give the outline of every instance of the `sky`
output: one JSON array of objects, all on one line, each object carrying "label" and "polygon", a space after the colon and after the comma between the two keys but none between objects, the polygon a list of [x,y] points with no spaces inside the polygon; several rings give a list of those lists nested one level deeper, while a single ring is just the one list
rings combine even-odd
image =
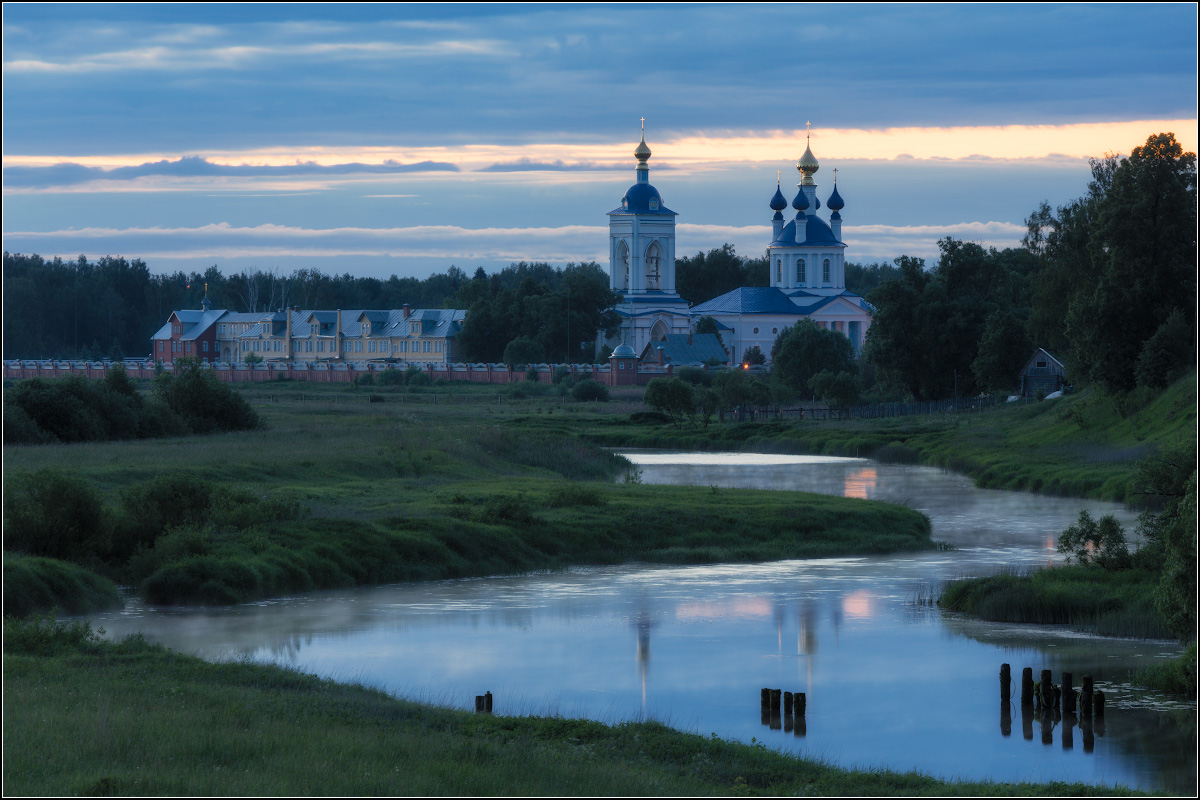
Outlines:
[{"label": "sky", "polygon": [[3,248],[9,252],[143,258],[153,272],[260,269],[288,274],[301,267],[339,274],[422,277],[450,268],[497,270],[516,260],[607,263],[607,218],[635,177],[633,154],[644,118],[652,181],[677,217],[678,256],[733,243],[740,255],[761,256],[770,238],[770,202],[778,178],[791,198],[809,122],[822,203],[838,180],[848,260],[869,263],[907,255],[936,259],[938,240],[947,236],[1001,248],[1020,244],[1025,218],[1043,201],[1058,206],[1086,192],[1089,156],[1128,152],[1155,132],[1173,131],[1186,150],[1197,150],[1197,12],[1195,4],[864,5],[860,4],[684,5],[8,4],[3,5]]}]

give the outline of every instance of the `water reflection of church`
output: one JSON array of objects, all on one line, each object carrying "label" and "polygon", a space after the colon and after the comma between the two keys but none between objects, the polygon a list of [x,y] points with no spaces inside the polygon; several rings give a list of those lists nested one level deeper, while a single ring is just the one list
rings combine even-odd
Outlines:
[{"label": "water reflection of church", "polygon": [[669,334],[689,334],[701,316],[714,318],[733,363],[738,363],[746,349],[756,346],[767,355],[779,332],[803,319],[812,319],[820,326],[846,335],[857,353],[861,347],[871,320],[871,306],[861,297],[846,290],[841,210],[845,205],[835,185],[825,204],[831,212],[828,222],[816,214],[821,206],[814,177],[820,166],[808,145],[796,166],[802,177],[791,205],[795,212],[794,220],[783,217],[788,205],[779,184],[769,206],[772,211],[772,238],[766,249],[770,260],[770,287],[743,287],[691,307],[676,293],[676,213],[665,206],[659,190],[649,183],[648,160],[652,153],[643,138],[633,153],[637,159],[636,182],[626,192],[619,207],[609,212],[610,287],[623,297],[615,309],[621,319],[620,333],[606,343],[614,348],[624,342],[640,353],[650,341],[661,341]]}]

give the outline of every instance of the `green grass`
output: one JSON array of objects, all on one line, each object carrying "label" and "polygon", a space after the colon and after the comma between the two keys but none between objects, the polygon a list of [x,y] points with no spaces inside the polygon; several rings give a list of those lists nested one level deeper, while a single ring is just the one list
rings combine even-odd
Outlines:
[{"label": "green grass", "polygon": [[[1139,393],[1116,400],[1087,391],[1055,401],[1011,405],[979,412],[848,421],[774,421],[721,424],[677,430],[668,425],[632,424],[620,419],[595,420],[582,431],[588,439],[604,445],[703,450],[741,450],[871,457],[886,461],[935,465],[970,475],[980,487],[1040,492],[1048,494],[1140,503],[1134,484],[1137,462],[1158,449],[1196,438],[1196,374],[1192,373],[1157,395]],[[564,429],[563,421],[540,416],[524,418],[519,424],[541,429]]]},{"label": "green grass", "polygon": [[502,488],[490,481],[459,481],[441,489],[403,492],[388,503],[386,517],[353,519],[324,516],[259,530],[173,532],[133,560],[145,599],[155,603],[230,603],[317,589],[405,581],[492,575],[561,568],[575,564],[742,562],[929,549],[933,547],[928,519],[900,506],[798,493],[634,485],[509,477]]},{"label": "green grass", "polygon": [[115,585],[108,579],[77,565],[49,558],[31,557],[5,552],[3,557],[4,611],[6,615],[23,616],[58,609],[66,613],[81,614],[120,606],[122,602]]},{"label": "green grass", "polygon": [[1183,654],[1167,663],[1146,668],[1135,673],[1134,681],[1140,685],[1174,694],[1184,695],[1193,700],[1197,698],[1197,643],[1193,640]]},{"label": "green grass", "polygon": [[[326,588],[554,569],[580,564],[741,562],[931,549],[928,520],[913,510],[881,503],[800,493],[644,486],[616,481],[631,468],[627,461],[572,433],[602,420],[628,418],[611,404],[576,403],[549,396],[518,408],[493,402],[488,387],[471,387],[453,404],[440,394],[388,395],[385,403],[371,403],[350,387],[289,385],[248,387],[245,391],[269,423],[268,429],[195,438],[80,444],[7,448],[6,467],[13,472],[41,470],[68,457],[75,473],[112,499],[156,477],[182,472],[179,485],[213,485],[214,497],[242,493],[308,509],[302,518],[249,519],[242,525],[214,518],[158,534],[155,544],[108,568],[111,575],[156,603],[230,603]],[[534,419],[555,420],[560,429],[520,422]]]},{"label": "green grass", "polygon": [[937,602],[944,610],[961,612],[987,620],[1014,623],[1063,624],[1095,632],[1101,635],[1143,638],[1173,638],[1165,626],[1153,600],[1158,578],[1157,572],[1145,569],[1107,570],[1097,566],[1068,565],[1037,570],[1025,575],[1007,574],[953,581],[945,586]]},{"label": "green grass", "polygon": [[948,782],[913,773],[847,770],[745,744],[675,731],[653,721],[612,725],[553,717],[516,717],[473,714],[395,699],[377,690],[323,680],[278,667],[245,663],[212,664],[131,639],[116,644],[98,641],[84,626],[6,620],[4,643],[4,788],[9,795],[265,795],[269,796],[478,795],[484,796],[667,795],[1084,795],[1134,794],[1121,788],[1052,783]]}]

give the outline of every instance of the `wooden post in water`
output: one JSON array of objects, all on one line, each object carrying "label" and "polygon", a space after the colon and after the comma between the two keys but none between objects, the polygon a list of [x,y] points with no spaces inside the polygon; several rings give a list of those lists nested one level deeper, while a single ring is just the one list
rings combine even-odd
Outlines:
[{"label": "wooden post in water", "polygon": [[1073,688],[1073,675],[1069,672],[1062,672],[1062,710],[1064,714],[1075,713],[1075,700]]},{"label": "wooden post in water", "polygon": [[766,709],[770,709],[770,696],[771,690],[768,688],[761,688],[761,708]]},{"label": "wooden post in water", "polygon": [[794,697],[792,692],[784,691],[783,694],[783,712],[786,717],[792,716],[793,712],[793,703]]},{"label": "wooden post in water", "polygon": [[773,714],[779,714],[781,710],[782,689],[772,689],[770,692],[770,708]]},{"label": "wooden post in water", "polygon": [[1099,690],[1095,690],[1093,694],[1094,716],[1097,718],[1104,717],[1104,712],[1105,698],[1103,692]]},{"label": "wooden post in water", "polygon": [[1044,668],[1041,672],[1041,694],[1043,707],[1047,709],[1053,707],[1053,694],[1052,671]]},{"label": "wooden post in water", "polygon": [[1085,753],[1092,753],[1094,750],[1094,745],[1095,735],[1091,715],[1080,718],[1079,724],[1083,739],[1083,748]]},{"label": "wooden post in water", "polygon": [[1093,680],[1091,675],[1084,675],[1082,678],[1082,686],[1080,698],[1080,713],[1085,718],[1091,718],[1093,711]]},{"label": "wooden post in water", "polygon": [[1031,667],[1025,667],[1022,673],[1021,696],[1021,707],[1031,707],[1033,704],[1034,684],[1033,677],[1033,671]]},{"label": "wooden post in water", "polygon": [[1010,702],[1012,681],[1011,680],[1011,668],[1009,664],[1005,663],[1001,665],[1000,672],[1001,702],[1006,705]]},{"label": "wooden post in water", "polygon": [[794,694],[794,716],[798,718],[802,718],[805,716],[806,708],[806,694],[802,692]]}]

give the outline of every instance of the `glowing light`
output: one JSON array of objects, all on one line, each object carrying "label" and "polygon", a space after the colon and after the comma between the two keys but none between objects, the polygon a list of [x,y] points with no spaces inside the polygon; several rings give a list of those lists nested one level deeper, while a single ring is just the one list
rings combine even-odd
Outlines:
[{"label": "glowing light", "polygon": [[849,472],[845,475],[844,488],[844,496],[862,499],[868,499],[876,487],[877,473],[875,469],[869,467]]},{"label": "glowing light", "polygon": [[844,597],[842,601],[843,612],[847,618],[856,619],[869,619],[874,615],[873,597],[867,589],[861,589]]}]

